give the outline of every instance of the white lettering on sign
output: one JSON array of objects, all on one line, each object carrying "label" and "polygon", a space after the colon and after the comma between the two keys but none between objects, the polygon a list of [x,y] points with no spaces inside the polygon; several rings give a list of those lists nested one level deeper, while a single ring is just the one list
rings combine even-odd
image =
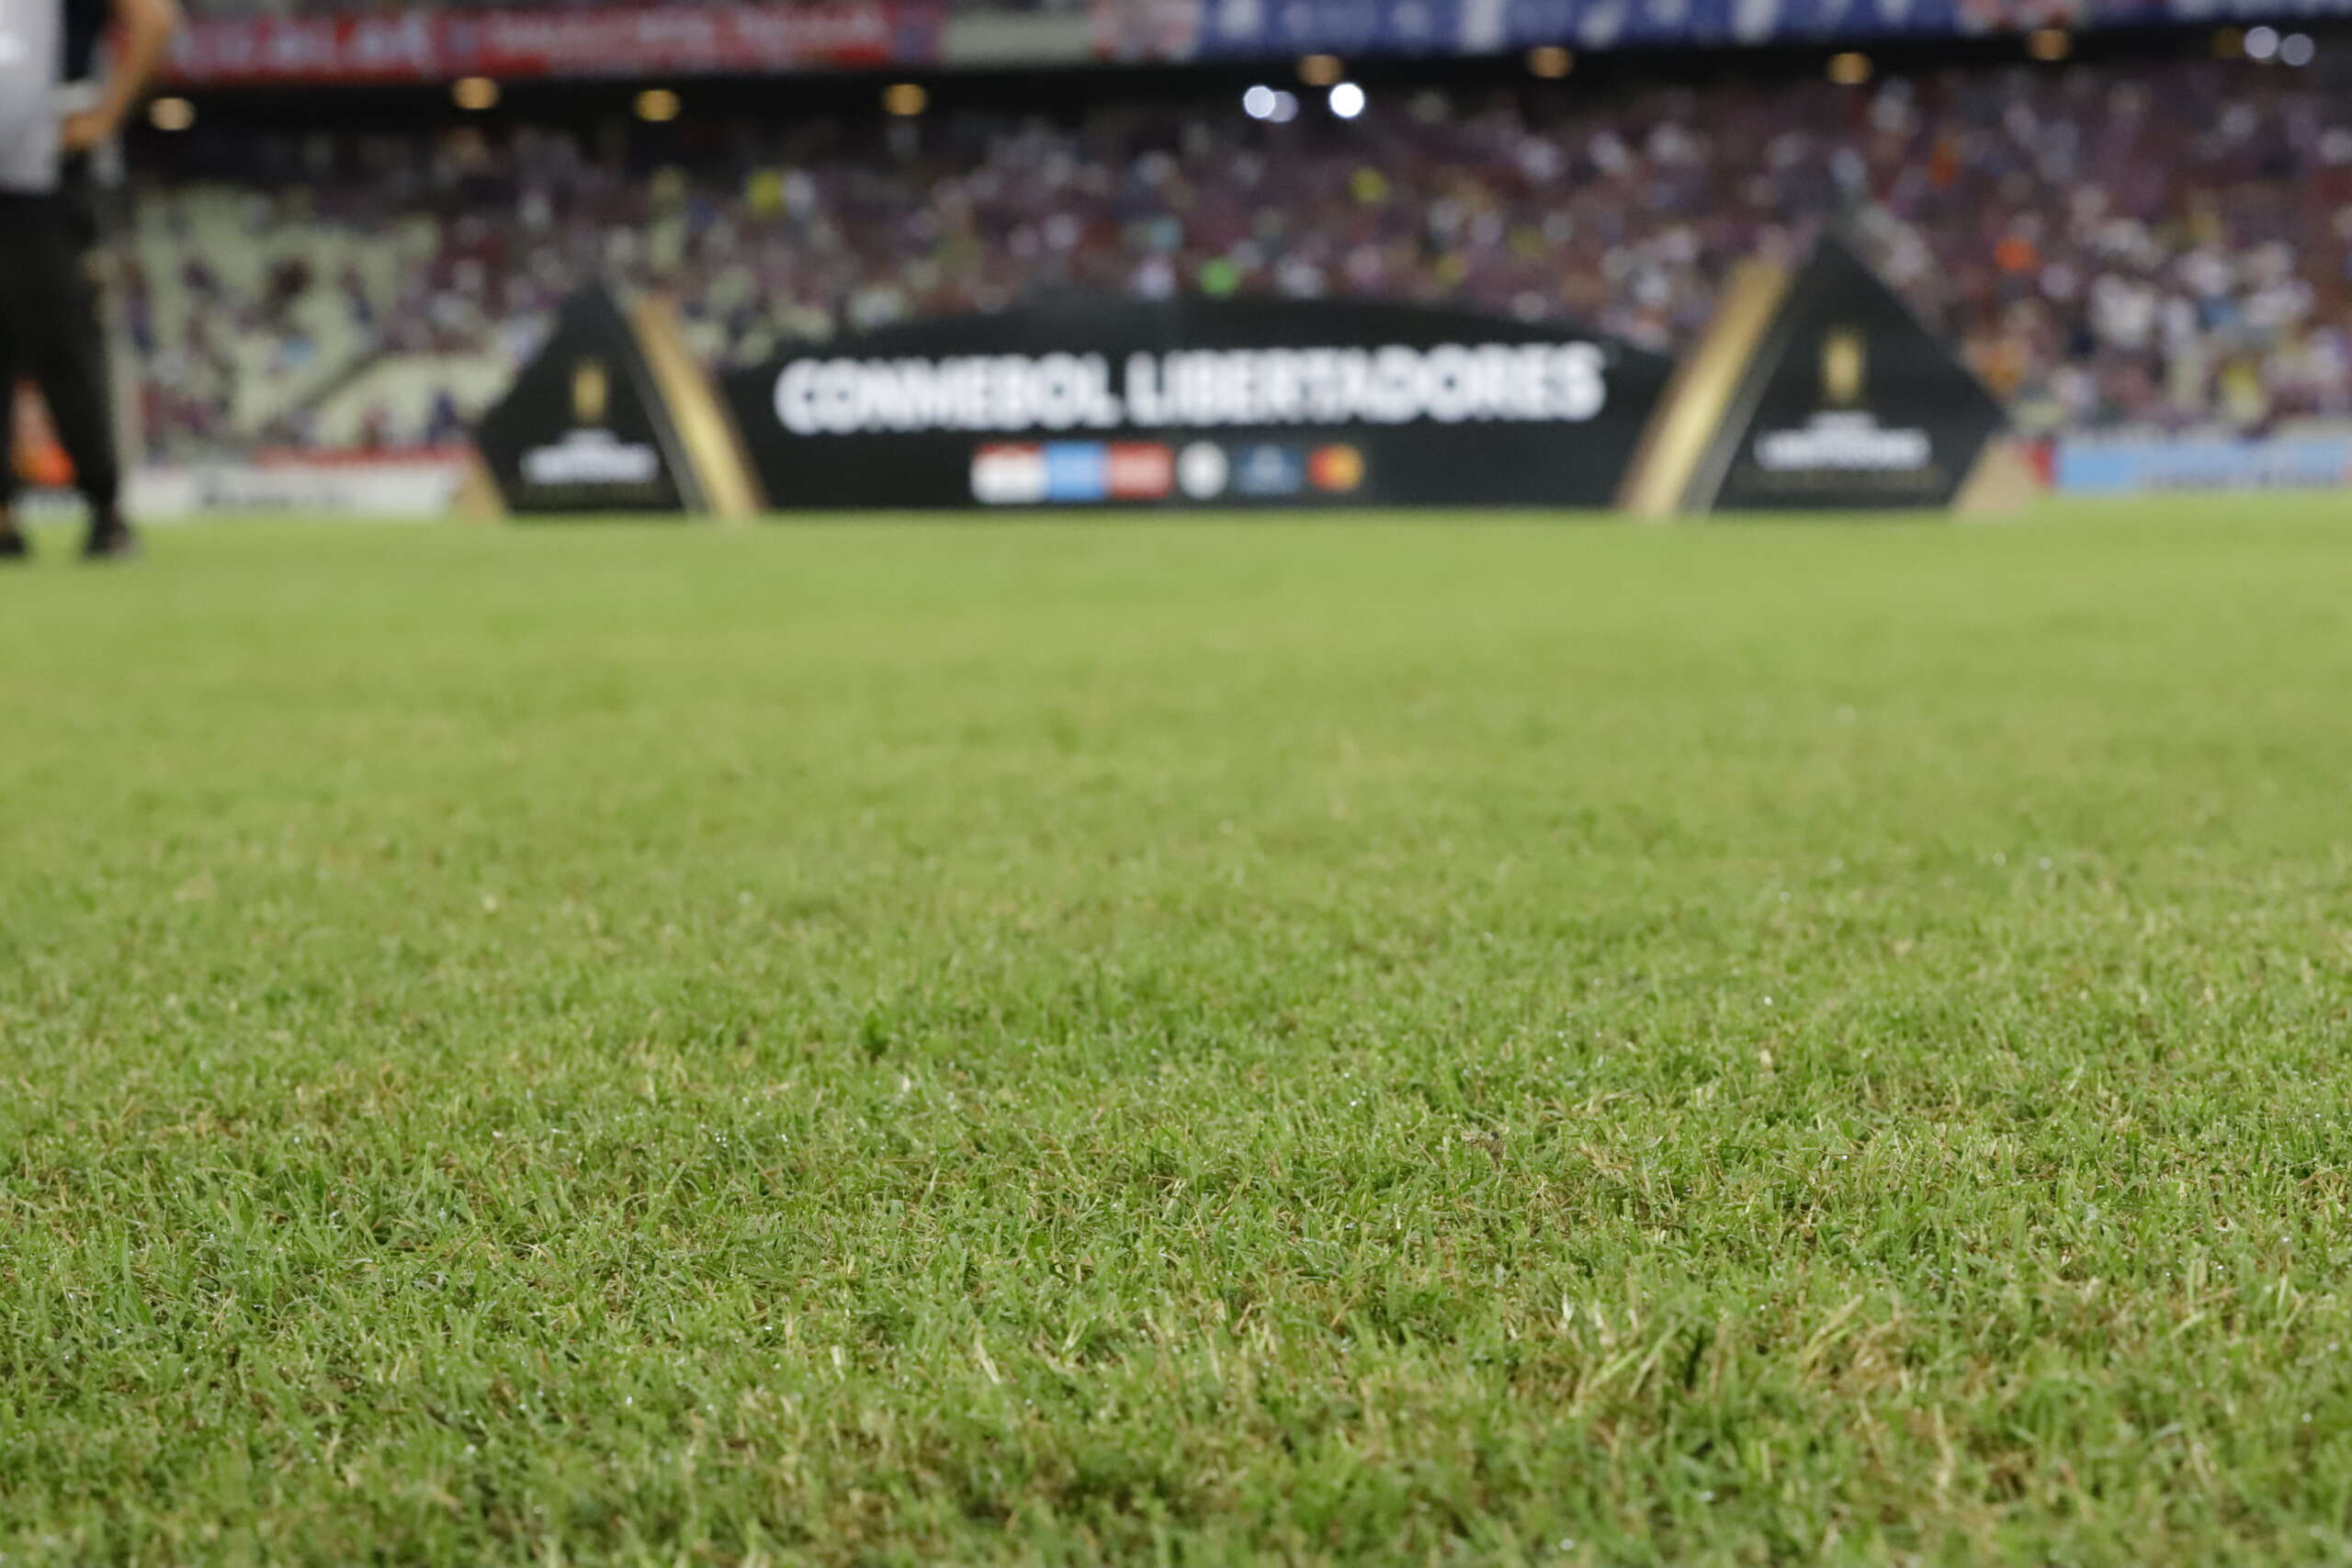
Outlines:
[{"label": "white lettering on sign", "polygon": [[1089,354],[969,355],[931,359],[800,358],[784,367],[775,389],[775,410],[785,429],[800,435],[963,431],[1007,432],[1317,424],[1496,422],[1584,422],[1596,416],[1607,402],[1606,354],[1594,343],[1193,350],[1129,355],[1115,389],[1106,357]]},{"label": "white lettering on sign", "polygon": [[1922,468],[1929,463],[1933,443],[1926,430],[1883,428],[1867,412],[1818,413],[1804,427],[1764,433],[1754,443],[1755,459],[1761,468],[1775,472],[1818,470],[1890,472]]},{"label": "white lettering on sign", "polygon": [[620,443],[609,430],[580,430],[570,433],[560,443],[526,451],[521,462],[522,478],[530,485],[543,486],[642,485],[655,481],[660,476],[660,457],[651,446]]},{"label": "white lettering on sign", "polygon": [[1059,431],[1115,428],[1125,417],[1120,399],[1112,391],[1108,364],[1101,355],[1051,354],[1040,356],[979,355],[932,360],[803,359],[787,366],[779,379],[775,399],[778,416],[786,428],[800,435],[944,430]]}]

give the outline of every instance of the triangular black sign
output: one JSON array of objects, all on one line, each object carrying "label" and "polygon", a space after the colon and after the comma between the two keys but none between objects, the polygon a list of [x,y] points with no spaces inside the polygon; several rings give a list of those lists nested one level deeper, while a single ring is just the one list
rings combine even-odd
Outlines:
[{"label": "triangular black sign", "polygon": [[548,338],[503,400],[483,418],[476,433],[477,446],[509,511],[514,513],[682,513],[695,502],[688,468],[682,462],[675,427],[628,321],[608,292],[593,288],[567,300]]},{"label": "triangular black sign", "polygon": [[1684,508],[1696,511],[1944,508],[1951,503],[2006,420],[2000,405],[1963,365],[1842,242],[1826,239],[1792,279],[1728,402],[1724,420],[1692,476]]}]

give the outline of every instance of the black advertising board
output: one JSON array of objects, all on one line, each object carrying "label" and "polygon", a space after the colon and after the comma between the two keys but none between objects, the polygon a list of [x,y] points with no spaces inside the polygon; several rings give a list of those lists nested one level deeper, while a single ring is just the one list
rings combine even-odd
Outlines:
[{"label": "black advertising board", "polygon": [[1670,371],[1667,358],[1574,327],[1402,304],[1256,299],[1144,300],[1076,294],[1008,310],[895,325],[724,376],[723,397],[770,505],[787,510],[1188,506],[1605,507],[1612,504]]},{"label": "black advertising board", "polygon": [[508,511],[514,513],[673,513],[688,510],[692,487],[679,450],[673,415],[628,320],[606,292],[593,288],[566,301],[544,346],[476,431],[476,446]]},{"label": "black advertising board", "polygon": [[1869,510],[1950,507],[2006,421],[1999,404],[1962,364],[1843,243],[1830,238],[1794,274],[1743,367],[1713,441],[1695,470],[1684,505],[1697,511]]}]

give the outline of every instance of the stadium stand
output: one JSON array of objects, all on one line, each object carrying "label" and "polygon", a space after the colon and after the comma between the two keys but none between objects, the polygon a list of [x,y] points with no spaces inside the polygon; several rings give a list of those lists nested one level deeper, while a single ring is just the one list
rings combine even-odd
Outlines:
[{"label": "stadium stand", "polygon": [[1664,349],[1687,344],[1739,259],[1800,248],[1826,223],[1846,220],[1885,275],[2012,405],[2023,429],[2256,427],[2301,415],[2352,415],[2352,108],[2314,73],[2177,59],[2160,62],[1894,73],[1854,90],[1793,78],[1586,96],[1498,88],[1396,89],[1359,121],[1255,125],[1227,96],[1100,107],[1069,119],[966,111],[895,123],[713,121],[650,145],[619,125],[603,138],[538,128],[393,135],[200,133],[142,199],[128,298],[153,446],[165,455],[260,443],[404,446],[451,435],[535,344],[556,302],[589,278],[676,295],[695,348],[717,364],[762,359],[779,344],[948,310],[1000,309],[1041,288],[1342,295],[1466,302],[1526,318],[1570,317]]}]

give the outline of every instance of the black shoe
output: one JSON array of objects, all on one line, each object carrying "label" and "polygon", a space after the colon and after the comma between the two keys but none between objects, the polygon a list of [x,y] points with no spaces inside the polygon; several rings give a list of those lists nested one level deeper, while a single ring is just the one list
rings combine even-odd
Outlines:
[{"label": "black shoe", "polygon": [[28,561],[32,558],[28,542],[23,534],[13,526],[0,532],[0,563]]},{"label": "black shoe", "polygon": [[86,561],[121,561],[136,558],[141,552],[141,545],[138,535],[130,525],[119,520],[93,526],[84,544],[81,557]]}]

